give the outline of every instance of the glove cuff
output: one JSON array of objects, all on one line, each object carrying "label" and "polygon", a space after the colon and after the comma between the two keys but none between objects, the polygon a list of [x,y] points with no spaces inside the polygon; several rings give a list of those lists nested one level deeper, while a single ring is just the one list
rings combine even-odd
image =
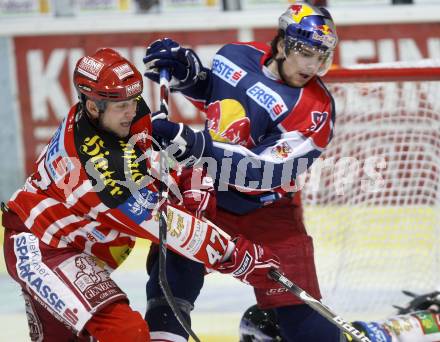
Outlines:
[{"label": "glove cuff", "polygon": [[206,79],[207,75],[206,74],[206,70],[203,66],[199,58],[195,52],[191,49],[186,49],[185,53],[185,57],[187,61],[187,72],[186,77],[182,80],[177,81],[179,82],[174,82],[170,84],[170,88],[174,91],[181,91],[193,86],[200,80]]}]

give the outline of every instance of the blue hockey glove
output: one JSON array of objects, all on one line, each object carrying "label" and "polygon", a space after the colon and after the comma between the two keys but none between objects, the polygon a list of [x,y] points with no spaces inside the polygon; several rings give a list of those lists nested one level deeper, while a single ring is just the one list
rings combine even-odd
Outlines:
[{"label": "blue hockey glove", "polygon": [[190,49],[183,48],[176,42],[167,38],[156,41],[147,47],[146,54],[143,59],[146,69],[144,75],[148,78],[157,83],[159,83],[159,70],[163,68],[170,70],[171,77],[170,84],[170,88],[174,90],[182,90],[192,86],[200,79],[206,78],[206,74],[198,56]]},{"label": "blue hockey glove", "polygon": [[196,131],[182,123],[176,123],[166,120],[166,114],[162,112],[154,112],[152,116],[153,136],[165,139],[171,143],[167,151],[179,162],[188,167],[194,165],[204,154],[211,141],[210,135],[205,131]]}]

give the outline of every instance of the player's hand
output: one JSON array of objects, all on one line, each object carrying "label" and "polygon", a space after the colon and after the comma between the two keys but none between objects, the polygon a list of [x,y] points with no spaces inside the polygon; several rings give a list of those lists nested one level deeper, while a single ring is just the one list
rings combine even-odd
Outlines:
[{"label": "player's hand", "polygon": [[205,216],[209,218],[214,218],[216,213],[216,197],[213,185],[213,181],[211,177],[207,175],[206,171],[201,168],[184,168],[181,173],[179,181],[179,186],[182,193],[184,207],[191,212],[198,218]]},{"label": "player's hand", "polygon": [[217,264],[214,268],[218,271],[225,274],[230,274],[239,280],[256,288],[270,288],[274,286],[274,281],[268,277],[268,272],[272,267],[279,268],[279,259],[269,248],[253,243],[239,235],[233,240],[236,246],[229,260]]},{"label": "player's hand", "polygon": [[184,166],[191,166],[203,156],[208,146],[211,146],[211,139],[209,133],[206,131],[196,131],[182,123],[175,123],[166,119],[165,113],[161,112],[156,112],[152,114],[152,133],[155,138],[159,137],[165,139],[170,142],[170,146],[167,148],[169,155],[173,157],[179,162],[183,163]]},{"label": "player's hand", "polygon": [[170,88],[176,90],[182,90],[195,84],[200,76],[203,75],[202,71],[203,67],[199,58],[193,50],[181,47],[178,43],[168,38],[164,38],[156,41],[147,47],[145,56],[143,59],[146,69],[144,75],[148,78],[157,83],[159,83],[159,70],[165,68],[169,70],[171,75]]}]

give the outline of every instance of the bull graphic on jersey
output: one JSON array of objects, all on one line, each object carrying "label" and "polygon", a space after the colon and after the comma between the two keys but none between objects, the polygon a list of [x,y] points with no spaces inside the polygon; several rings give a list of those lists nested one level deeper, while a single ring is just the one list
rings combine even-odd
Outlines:
[{"label": "bull graphic on jersey", "polygon": [[283,160],[288,158],[290,153],[292,152],[292,148],[286,142],[282,142],[282,143],[277,145],[273,147],[271,153],[273,157],[279,160]]},{"label": "bull graphic on jersey", "polygon": [[210,104],[207,110],[208,128],[214,141],[232,143],[248,147],[250,142],[250,121],[246,114],[244,107],[237,101],[232,99],[231,99],[224,99]]},{"label": "bull graphic on jersey", "polygon": [[324,123],[326,122],[328,115],[328,113],[326,112],[312,111],[311,114],[311,118],[312,124],[308,129],[308,131],[317,132],[322,128]]}]

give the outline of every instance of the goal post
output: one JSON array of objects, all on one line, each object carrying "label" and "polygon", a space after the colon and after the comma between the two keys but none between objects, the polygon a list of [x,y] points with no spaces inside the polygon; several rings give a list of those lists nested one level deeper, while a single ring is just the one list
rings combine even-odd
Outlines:
[{"label": "goal post", "polygon": [[419,293],[431,291],[440,287],[440,66],[440,61],[437,66],[413,65],[375,65],[360,69],[339,69],[331,71],[324,79],[335,100],[336,110],[336,120],[333,139],[323,156],[317,160],[302,181],[302,195],[308,232],[314,238],[317,269],[324,301],[337,312],[350,319],[380,319],[395,312],[391,304],[404,305],[408,300],[400,291],[404,289]]}]

